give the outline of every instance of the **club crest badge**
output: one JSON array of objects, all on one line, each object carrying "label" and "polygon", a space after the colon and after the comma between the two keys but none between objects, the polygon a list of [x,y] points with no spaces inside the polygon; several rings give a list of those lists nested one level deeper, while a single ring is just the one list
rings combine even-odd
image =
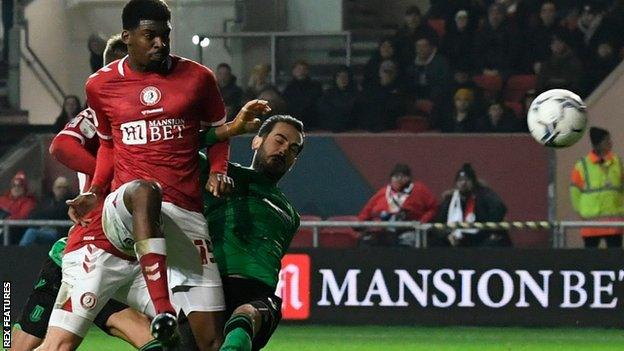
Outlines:
[{"label": "club crest badge", "polygon": [[161,99],[161,93],[159,89],[153,86],[148,86],[141,91],[140,96],[140,100],[143,105],[148,106],[152,106],[157,104]]}]

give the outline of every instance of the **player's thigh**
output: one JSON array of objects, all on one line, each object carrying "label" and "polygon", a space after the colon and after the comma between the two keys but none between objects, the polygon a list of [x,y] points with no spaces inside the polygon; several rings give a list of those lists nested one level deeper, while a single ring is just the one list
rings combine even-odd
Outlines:
[{"label": "player's thigh", "polygon": [[22,331],[42,340],[45,335],[48,323],[61,282],[62,277],[61,268],[48,257],[42,266],[39,276],[22,312],[18,320],[19,327]]},{"label": "player's thigh", "polygon": [[218,350],[223,341],[223,335],[222,331],[225,320],[225,311],[211,312],[205,312],[195,311],[188,314],[188,322],[199,350]]},{"label": "player's thigh", "polygon": [[133,227],[132,216],[129,210],[123,201],[124,195],[132,183],[130,182],[124,184],[107,196],[104,202],[102,216],[102,228],[108,240],[120,251],[132,257],[135,257],[134,244]]},{"label": "player's thigh", "polygon": [[46,337],[43,342],[35,351],[66,351],[75,350],[79,346],[83,339],[83,337],[79,336],[74,333],[59,327],[50,326],[47,331]]},{"label": "player's thigh", "polygon": [[63,258],[63,281],[56,299],[55,305],[51,315],[49,325],[60,328],[84,338],[89,327],[114,293],[121,287],[128,284],[130,280],[129,275],[137,271],[136,264],[122,259],[92,245],[88,244],[77,250],[66,254]]}]

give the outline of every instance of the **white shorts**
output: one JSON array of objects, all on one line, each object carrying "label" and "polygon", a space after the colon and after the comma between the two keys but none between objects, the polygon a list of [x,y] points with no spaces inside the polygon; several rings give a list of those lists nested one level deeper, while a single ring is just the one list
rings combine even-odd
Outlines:
[{"label": "white shorts", "polygon": [[[187,313],[194,311],[225,311],[225,301],[222,289],[222,284],[218,268],[212,252],[212,247],[205,218],[201,213],[187,210],[168,202],[163,202],[161,206],[161,216],[162,229],[166,242],[169,287],[173,291],[172,302],[179,305]],[[102,217],[103,230],[110,242],[117,248],[128,255],[135,256],[132,217],[125,205],[123,199],[124,191],[130,183],[126,183],[107,196],[105,200]],[[191,292],[200,290],[211,291],[213,293],[205,293]],[[203,289],[194,289],[201,286]],[[178,295],[189,295],[184,297]]]},{"label": "white shorts", "polygon": [[63,256],[62,267],[62,283],[48,325],[62,328],[80,337],[84,337],[96,316],[112,297],[149,316],[154,316],[154,308],[152,304],[138,263],[125,260],[107,252],[91,244],[87,244],[80,249],[70,252]]}]

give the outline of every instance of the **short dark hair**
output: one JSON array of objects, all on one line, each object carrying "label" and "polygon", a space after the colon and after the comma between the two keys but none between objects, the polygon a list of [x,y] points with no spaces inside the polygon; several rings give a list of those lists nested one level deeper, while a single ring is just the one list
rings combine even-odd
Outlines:
[{"label": "short dark hair", "polygon": [[420,8],[416,5],[411,5],[413,6],[409,6],[406,10],[405,15],[416,15],[421,16],[422,14]]},{"label": "short dark hair", "polygon": [[390,174],[390,177],[401,174],[411,178],[411,176],[412,176],[410,167],[408,165],[399,163],[394,166]]},{"label": "short dark hair", "polygon": [[141,20],[168,21],[171,19],[171,12],[167,4],[162,0],[131,0],[123,7],[122,18],[122,25],[124,30],[129,30],[137,28]]},{"label": "short dark hair", "polygon": [[218,63],[217,69],[223,68],[227,68],[231,73],[232,70],[230,65],[226,63],[220,63],[219,65]]},{"label": "short dark hair", "polygon": [[[257,135],[260,137],[264,137],[268,135],[272,131],[274,127],[277,123],[286,123],[292,126],[299,132],[302,134],[303,139],[305,139],[304,125],[303,122],[296,118],[289,115],[273,115],[263,122],[263,123],[259,129]],[[303,149],[303,143],[298,151],[298,155]]]},{"label": "short dark hair", "polygon": [[104,51],[104,63],[108,64],[126,55],[127,55],[127,45],[123,41],[120,35],[117,34],[110,37],[107,42],[106,47]]}]

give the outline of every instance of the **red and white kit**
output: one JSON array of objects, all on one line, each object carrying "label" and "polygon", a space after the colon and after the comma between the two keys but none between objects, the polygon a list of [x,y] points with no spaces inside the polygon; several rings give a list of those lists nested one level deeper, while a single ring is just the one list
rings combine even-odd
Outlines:
[{"label": "red and white kit", "polygon": [[[103,212],[103,229],[109,240],[123,253],[134,256],[134,248],[132,216],[124,204],[123,196],[129,182],[139,179],[156,181],[163,189],[163,202],[161,208],[162,228],[166,241],[169,286],[173,288],[172,302],[187,313],[194,311],[219,311],[225,308],[221,282],[217,266],[208,250],[211,246],[207,225],[202,213],[202,193],[199,181],[199,167],[198,160],[200,128],[225,123],[225,110],[213,72],[198,63],[171,55],[167,60],[168,68],[167,73],[137,72],[130,69],[126,58],[117,61],[99,71],[90,78],[86,87],[87,99],[95,114],[97,131],[102,145],[99,150],[94,184],[107,184],[106,173],[99,170],[114,168],[112,191],[105,200]],[[228,144],[222,143],[210,148],[212,171],[226,173]],[[174,289],[179,286],[194,287],[198,289]]]}]

